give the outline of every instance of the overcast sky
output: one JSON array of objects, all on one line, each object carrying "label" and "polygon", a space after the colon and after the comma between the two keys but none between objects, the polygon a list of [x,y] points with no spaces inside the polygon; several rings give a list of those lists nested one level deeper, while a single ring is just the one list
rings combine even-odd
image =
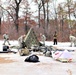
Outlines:
[{"label": "overcast sky", "polygon": [[[67,1],[65,0],[57,0],[58,3]],[[76,0],[72,0],[75,1],[76,1]]]},{"label": "overcast sky", "polygon": [[[35,12],[36,11],[38,7],[34,5],[36,4],[35,3],[31,3],[31,0],[28,0],[31,4],[30,3],[31,11]],[[56,2],[57,4],[63,2],[67,1],[65,0],[57,0]]]},{"label": "overcast sky", "polygon": [[58,3],[67,1],[65,0],[57,0]]}]

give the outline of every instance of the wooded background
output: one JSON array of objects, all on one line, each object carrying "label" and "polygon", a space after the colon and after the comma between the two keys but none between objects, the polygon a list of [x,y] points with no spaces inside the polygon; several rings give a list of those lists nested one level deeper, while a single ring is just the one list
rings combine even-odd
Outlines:
[{"label": "wooded background", "polygon": [[[69,35],[71,34],[75,36],[76,38],[76,1],[70,0],[65,0],[65,2],[59,3],[57,3],[57,0],[30,0],[30,3],[29,0],[0,0],[0,39],[3,39],[3,34],[7,32],[9,34],[10,38],[10,40],[15,40],[22,35],[27,34],[28,30],[32,27],[34,29],[35,33],[40,41],[40,33],[46,34],[44,35],[48,38],[46,39],[52,41],[53,39],[53,35],[55,31],[57,31],[58,39],[58,41],[65,42],[65,41],[69,41]],[[33,8],[34,7],[36,8]]]}]

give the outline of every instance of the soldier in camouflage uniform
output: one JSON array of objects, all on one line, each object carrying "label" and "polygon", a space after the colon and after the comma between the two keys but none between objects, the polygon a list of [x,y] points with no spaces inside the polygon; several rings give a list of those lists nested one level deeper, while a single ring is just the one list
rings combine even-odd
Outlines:
[{"label": "soldier in camouflage uniform", "polygon": [[41,37],[41,40],[43,45],[45,46],[45,43],[46,39],[45,35],[41,34],[40,33]]},{"label": "soldier in camouflage uniform", "polygon": [[3,45],[5,45],[6,41],[10,46],[9,39],[9,37],[7,33],[3,35],[4,41]]},{"label": "soldier in camouflage uniform", "polygon": [[20,48],[24,48],[24,45],[23,47],[24,44],[23,45],[25,36],[26,35],[23,35],[19,37],[18,40],[18,41]]},{"label": "soldier in camouflage uniform", "polygon": [[54,42],[54,45],[57,45],[57,32],[55,30],[55,33],[53,37],[54,37],[54,41],[53,39]]}]

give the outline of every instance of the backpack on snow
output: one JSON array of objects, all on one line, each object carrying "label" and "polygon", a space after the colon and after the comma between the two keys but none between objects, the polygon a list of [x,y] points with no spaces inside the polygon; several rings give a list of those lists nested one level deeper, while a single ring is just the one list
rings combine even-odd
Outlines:
[{"label": "backpack on snow", "polygon": [[36,55],[32,55],[28,57],[25,59],[25,62],[39,62],[39,57]]}]

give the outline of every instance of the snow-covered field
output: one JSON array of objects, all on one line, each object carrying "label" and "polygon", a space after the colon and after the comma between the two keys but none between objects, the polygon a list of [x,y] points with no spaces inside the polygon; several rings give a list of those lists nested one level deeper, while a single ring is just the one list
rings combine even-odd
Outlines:
[{"label": "snow-covered field", "polygon": [[[27,56],[20,56],[18,52],[16,54],[12,53],[1,53],[0,56],[0,75],[67,75],[71,75],[71,74],[68,74],[71,72],[72,74],[72,75],[75,75],[76,75],[76,51],[76,47],[70,47],[69,48],[70,44],[69,42],[65,42],[61,43],[59,41],[58,45],[54,45],[55,47],[65,49],[75,50],[74,52],[71,52],[73,60],[72,62],[68,63],[64,63],[54,60],[53,58],[44,56],[43,54],[39,52],[39,53],[34,52],[34,54],[38,55],[39,57],[40,62],[36,63],[32,63],[24,62],[24,61]],[[16,41],[10,41],[11,45],[18,45],[18,42]],[[1,39],[0,44],[0,48],[1,52],[2,50],[3,44],[2,46],[3,42]],[[53,42],[46,41],[46,45],[53,45]]]}]

